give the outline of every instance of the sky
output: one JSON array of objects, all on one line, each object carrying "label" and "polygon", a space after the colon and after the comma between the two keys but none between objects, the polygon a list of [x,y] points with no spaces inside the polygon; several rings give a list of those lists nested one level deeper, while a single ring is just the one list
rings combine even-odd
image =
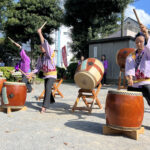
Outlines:
[{"label": "sky", "polygon": [[135,20],[137,21],[133,11],[133,9],[135,9],[139,18],[140,22],[146,26],[146,27],[150,29],[150,0],[135,0],[135,2],[130,4],[125,10],[125,17],[130,17]]}]

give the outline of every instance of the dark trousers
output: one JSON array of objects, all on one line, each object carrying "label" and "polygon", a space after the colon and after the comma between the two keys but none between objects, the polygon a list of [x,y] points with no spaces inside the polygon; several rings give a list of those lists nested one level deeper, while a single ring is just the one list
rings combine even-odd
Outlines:
[{"label": "dark trousers", "polygon": [[54,83],[56,79],[54,78],[46,78],[44,81],[45,93],[43,103],[43,107],[48,108],[50,105],[50,103],[54,103],[55,102],[54,98],[52,94],[52,89],[53,83]]},{"label": "dark trousers", "polygon": [[101,83],[104,84],[106,84],[106,73],[104,73]]},{"label": "dark trousers", "polygon": [[147,101],[147,102],[150,107],[150,84],[146,84],[148,85],[143,85],[139,88],[129,87],[126,89],[129,91],[133,91],[142,92],[143,95]]},{"label": "dark trousers", "polygon": [[32,87],[30,82],[29,82],[27,77],[24,75],[22,75],[22,82],[24,82],[25,83],[27,88],[27,92],[31,92],[32,91]]}]

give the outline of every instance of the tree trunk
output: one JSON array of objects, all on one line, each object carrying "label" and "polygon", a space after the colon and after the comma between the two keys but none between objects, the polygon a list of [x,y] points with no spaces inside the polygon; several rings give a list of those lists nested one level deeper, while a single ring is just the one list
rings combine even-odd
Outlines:
[{"label": "tree trunk", "polygon": [[124,25],[124,9],[121,13],[121,37],[123,37],[124,33],[124,29],[123,31]]}]

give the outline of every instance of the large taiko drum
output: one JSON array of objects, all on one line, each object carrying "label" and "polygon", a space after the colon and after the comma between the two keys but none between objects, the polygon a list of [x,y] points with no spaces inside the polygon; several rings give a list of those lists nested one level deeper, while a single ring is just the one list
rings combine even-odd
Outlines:
[{"label": "large taiko drum", "polygon": [[126,130],[136,130],[140,128],[142,124],[144,113],[144,106],[143,97],[141,92],[133,92],[117,90],[108,91],[105,108],[106,120],[106,124],[110,127],[115,129]]},{"label": "large taiko drum", "polygon": [[127,56],[131,53],[135,51],[135,49],[133,48],[122,48],[124,49],[120,49],[117,53],[116,58],[116,63],[119,65],[120,69],[125,69],[125,64]]},{"label": "large taiko drum", "polygon": [[2,105],[9,106],[22,106],[20,107],[24,106],[26,99],[27,91],[25,83],[15,82],[4,82],[4,85],[2,91]]},{"label": "large taiko drum", "polygon": [[5,81],[6,83],[6,78],[2,77],[0,77],[0,95],[2,90],[3,84]]},{"label": "large taiko drum", "polygon": [[78,66],[78,67],[74,77],[75,82],[80,88],[85,89],[92,89],[96,87],[100,82],[102,79],[104,72],[104,68],[102,62],[97,59],[93,58],[89,58],[85,60]]}]

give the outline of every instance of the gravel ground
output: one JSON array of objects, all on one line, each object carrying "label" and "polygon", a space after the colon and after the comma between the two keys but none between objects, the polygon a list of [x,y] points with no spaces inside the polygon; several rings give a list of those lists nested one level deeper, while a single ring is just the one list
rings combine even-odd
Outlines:
[{"label": "gravel ground", "polygon": [[[102,134],[102,126],[106,123],[104,110],[105,106],[105,102],[108,90],[116,89],[116,86],[107,86],[103,87],[99,93],[98,97],[103,105],[103,109],[99,109],[95,104],[91,114],[85,111],[78,111],[72,112],[71,109],[76,99],[78,92],[78,87],[74,84],[61,84],[60,89],[64,96],[63,100],[60,96],[55,96],[56,103],[52,104],[45,114],[40,114],[39,111],[42,104],[42,100],[37,102],[37,98],[43,90],[43,84],[33,84],[34,91],[28,94],[26,101],[27,111],[13,111],[10,115],[0,111],[0,150],[149,150],[150,144],[150,109],[145,100],[145,108],[143,124],[145,130],[144,134],[140,134],[138,140],[134,140],[125,136],[119,135],[106,135],[108,136]],[[81,100],[78,105],[84,106],[84,104]]]}]

